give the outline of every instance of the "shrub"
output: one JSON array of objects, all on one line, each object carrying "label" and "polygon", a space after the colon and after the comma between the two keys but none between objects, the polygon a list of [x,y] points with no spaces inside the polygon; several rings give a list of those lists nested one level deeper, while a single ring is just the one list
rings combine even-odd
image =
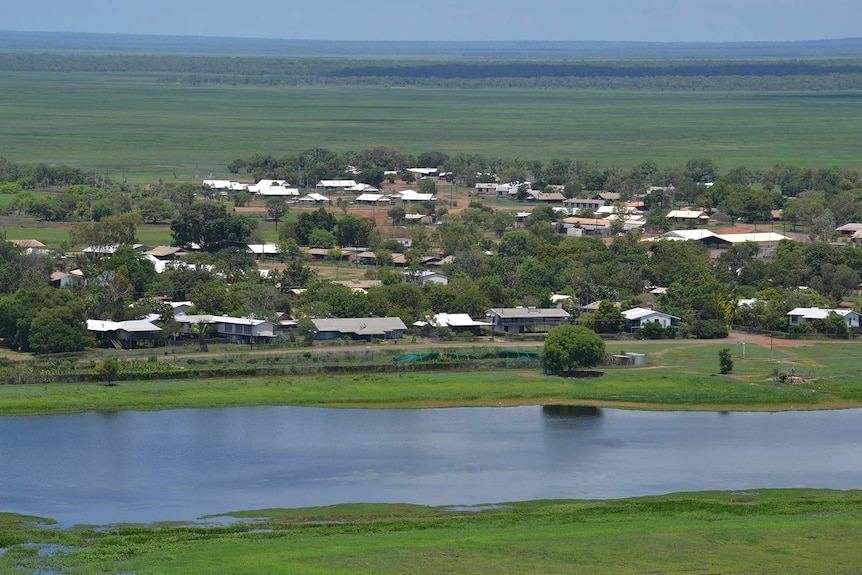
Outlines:
[{"label": "shrub", "polygon": [[732,372],[733,368],[733,361],[731,353],[730,348],[723,348],[718,352],[719,357],[720,373],[723,374],[728,374]]}]

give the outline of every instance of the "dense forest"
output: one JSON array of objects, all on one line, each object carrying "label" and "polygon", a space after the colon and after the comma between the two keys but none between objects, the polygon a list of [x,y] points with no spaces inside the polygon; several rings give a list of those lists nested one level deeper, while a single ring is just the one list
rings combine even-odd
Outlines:
[{"label": "dense forest", "polygon": [[165,54],[91,53],[77,54],[63,53],[0,52],[0,72],[59,72],[155,74],[165,82],[253,84],[270,85],[342,85],[433,86],[470,88],[493,87],[535,87],[558,88],[694,90],[848,90],[862,88],[862,59],[777,60],[668,60],[640,61],[610,60],[606,61],[506,60],[444,60],[332,58],[268,56],[214,56]]}]

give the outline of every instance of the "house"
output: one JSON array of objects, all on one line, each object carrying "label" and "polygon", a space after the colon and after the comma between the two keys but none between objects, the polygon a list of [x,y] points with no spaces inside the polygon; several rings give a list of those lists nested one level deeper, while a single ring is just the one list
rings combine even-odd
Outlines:
[{"label": "house", "polygon": [[272,243],[252,243],[247,245],[246,253],[253,255],[257,260],[267,256],[277,256],[280,252],[280,248],[278,244]]},{"label": "house", "polygon": [[595,211],[597,210],[606,204],[605,200],[592,198],[588,199],[576,198],[573,198],[564,200],[564,205],[574,212],[581,210],[586,210]]},{"label": "house", "polygon": [[563,203],[566,199],[564,195],[559,192],[547,192],[531,190],[528,193],[527,200],[550,203]]},{"label": "house", "polygon": [[607,217],[613,215],[623,214],[630,217],[640,215],[641,213],[637,208],[623,204],[617,205],[606,205],[599,208],[594,213],[603,217]]},{"label": "house", "polygon": [[841,236],[853,237],[857,232],[862,231],[862,223],[855,222],[851,222],[843,225],[839,227],[834,231],[838,232]]},{"label": "house", "polygon": [[50,275],[49,282],[51,287],[60,288],[70,288],[76,285],[79,285],[83,283],[83,279],[76,275],[60,271],[55,271]]},{"label": "house", "polygon": [[354,180],[320,180],[316,185],[317,188],[322,188],[327,190],[331,190],[348,189],[356,186],[357,182]]},{"label": "house", "polygon": [[488,194],[497,194],[498,184],[494,182],[480,182],[475,184],[475,193],[479,195]]},{"label": "house", "polygon": [[421,167],[417,168],[407,168],[406,171],[414,175],[414,177],[418,178],[437,177],[438,173],[438,168],[424,168]]},{"label": "house", "polygon": [[708,223],[709,219],[709,214],[704,210],[671,210],[666,216],[667,219],[675,223],[681,223],[697,225],[704,225]]},{"label": "house", "polygon": [[7,240],[25,253],[30,254],[34,253],[39,254],[45,254],[50,253],[46,245],[35,239],[12,239],[14,240]]},{"label": "house", "polygon": [[378,188],[375,187],[369,184],[361,183],[356,184],[356,185],[346,189],[346,191],[364,193],[370,193],[379,192]]},{"label": "house", "polygon": [[603,235],[610,232],[612,221],[604,218],[593,218],[569,217],[561,220],[561,224],[567,235],[580,235],[572,230],[580,230],[589,234],[596,234]]},{"label": "house", "polygon": [[831,314],[836,314],[842,317],[848,328],[860,327],[860,314],[852,310],[823,308],[796,308],[787,313],[789,324],[791,326],[800,325],[818,320],[824,320]]},{"label": "house", "polygon": [[496,186],[496,195],[500,197],[513,197],[517,195],[519,186],[515,184],[500,184]]},{"label": "house", "polygon": [[435,328],[446,327],[456,331],[470,331],[476,333],[480,329],[492,325],[488,322],[478,321],[471,318],[469,314],[463,313],[452,314],[446,313],[438,313],[433,316],[428,316],[423,320],[416,321],[413,325],[419,327],[431,327]]},{"label": "house", "polygon": [[781,234],[773,232],[762,232],[727,234],[718,234],[706,229],[693,229],[691,230],[674,230],[653,238],[654,240],[663,239],[675,241],[698,241],[710,248],[725,248],[749,242],[753,242],[765,247],[775,246],[782,240],[790,238]]},{"label": "house", "polygon": [[310,203],[319,204],[324,203],[330,201],[330,199],[322,194],[314,193],[310,193],[298,199],[297,202],[306,203]]},{"label": "house", "polygon": [[693,229],[691,230],[673,230],[646,241],[650,241],[663,239],[673,241],[702,241],[715,236],[716,234],[710,230],[702,229]]},{"label": "house", "polygon": [[298,198],[301,194],[297,188],[290,188],[279,186],[270,186],[272,187],[262,188],[258,191],[258,195],[262,197],[287,197]]},{"label": "house", "polygon": [[515,333],[522,333],[541,332],[566,322],[570,319],[570,314],[562,309],[554,308],[517,307],[513,308],[498,308],[487,310],[486,315],[491,325],[492,332]]},{"label": "house", "polygon": [[172,307],[172,309],[175,316],[179,314],[185,314],[194,304],[190,301],[181,301],[177,302],[169,301],[164,302]]},{"label": "house", "polygon": [[183,248],[172,246],[165,246],[157,246],[142,253],[146,256],[151,256],[157,259],[165,261],[170,260],[176,260],[188,254]]},{"label": "house", "polygon": [[369,340],[376,339],[398,339],[402,338],[407,328],[400,317],[376,317],[374,318],[338,318],[316,319],[311,320],[317,332],[316,339],[324,340],[331,339],[340,339],[345,338]]},{"label": "house", "polygon": [[161,328],[146,320],[133,320],[118,322],[107,320],[100,320],[88,319],[86,323],[86,329],[94,335],[99,342],[106,346],[111,345],[118,349],[132,349],[138,347],[141,342],[152,342],[162,330]]},{"label": "house", "polygon": [[411,190],[404,190],[404,191],[394,194],[392,198],[399,197],[402,203],[409,204],[417,202],[436,201],[437,198],[432,193],[422,193]]},{"label": "house", "polygon": [[550,299],[551,304],[559,308],[563,307],[563,305],[571,305],[574,301],[574,296],[570,295],[560,294],[551,294]]},{"label": "house", "polygon": [[263,197],[274,196],[297,197],[301,194],[298,189],[288,187],[287,181],[283,180],[276,180],[264,179],[255,184],[247,187],[248,193],[257,194]]},{"label": "house", "polygon": [[391,204],[391,198],[385,195],[377,193],[364,193],[356,197],[354,201],[358,204],[369,204],[371,205],[380,203]]},{"label": "house", "polygon": [[190,335],[192,328],[199,324],[205,324],[213,326],[210,336],[225,338],[234,343],[253,343],[263,341],[267,341],[275,336],[273,323],[269,321],[255,318],[208,315],[198,315],[176,314],[174,319],[181,324],[181,332]]},{"label": "house", "polygon": [[207,186],[213,190],[218,191],[227,191],[232,189],[234,183],[229,180],[209,179],[205,179],[202,183]]},{"label": "house", "polygon": [[625,319],[625,330],[630,333],[638,329],[642,329],[647,323],[656,323],[660,324],[662,328],[673,327],[678,327],[680,318],[675,316],[654,310],[645,308],[637,307],[621,312]]},{"label": "house", "polygon": [[[89,255],[98,256],[112,256],[120,246],[120,244],[111,244],[113,245],[99,246],[89,246],[83,249],[82,252]],[[143,244],[133,244],[131,247],[138,252],[143,252],[148,248]]]},{"label": "house", "polygon": [[405,215],[404,220],[409,223],[415,224],[418,223],[424,223],[429,224],[433,222],[433,218],[426,214],[413,213],[409,213]]},{"label": "house", "polygon": [[425,271],[408,272],[404,272],[408,279],[408,281],[412,281],[418,283],[423,286],[427,283],[433,283],[443,285],[447,285],[450,279],[446,275],[433,271],[423,270]]},{"label": "house", "polygon": [[380,280],[371,280],[349,279],[351,280],[334,281],[331,283],[342,285],[349,288],[355,293],[360,292],[367,293],[368,289],[381,286],[384,283]]},{"label": "house", "polygon": [[718,248],[726,248],[742,244],[746,242],[753,242],[765,247],[777,245],[781,240],[790,239],[786,236],[773,232],[754,232],[750,233],[722,234],[717,234],[711,238],[706,238],[702,241],[708,246]]}]

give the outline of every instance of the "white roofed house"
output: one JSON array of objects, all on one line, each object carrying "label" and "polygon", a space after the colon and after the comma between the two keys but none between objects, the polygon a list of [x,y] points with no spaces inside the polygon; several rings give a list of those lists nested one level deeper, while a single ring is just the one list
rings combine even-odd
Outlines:
[{"label": "white roofed house", "polygon": [[255,259],[260,259],[267,256],[277,256],[280,252],[280,248],[278,244],[272,243],[251,243],[247,244],[247,253],[254,255]]},{"label": "white roofed house", "polygon": [[419,179],[424,178],[436,178],[438,175],[438,168],[420,167],[415,167],[413,168],[407,168],[406,171],[410,173],[415,177]]},{"label": "white roofed house", "polygon": [[253,194],[257,194],[261,196],[289,196],[298,197],[300,194],[298,189],[288,187],[288,182],[285,180],[262,179],[255,184],[247,186],[247,191]]},{"label": "white roofed house", "polygon": [[400,197],[401,202],[407,204],[417,202],[432,201],[436,201],[437,198],[432,193],[422,193],[411,190],[405,190],[399,193],[393,194],[393,197]]},{"label": "white roofed house", "polygon": [[344,190],[355,187],[358,183],[354,180],[320,180],[316,185],[317,188],[322,188],[326,190]]},{"label": "white roofed house", "polygon": [[269,341],[275,337],[273,322],[267,320],[248,317],[235,317],[227,316],[175,314],[175,320],[182,325],[181,332],[188,335],[197,324],[207,324],[213,326],[210,336],[224,338],[233,343],[249,344]]},{"label": "white roofed house", "polygon": [[346,189],[347,191],[363,193],[370,193],[379,192],[378,188],[375,187],[369,184],[361,183],[356,184],[356,185]]},{"label": "white roofed house", "polygon": [[93,334],[102,345],[114,347],[118,349],[132,349],[138,347],[141,343],[145,342],[149,345],[159,334],[163,330],[148,320],[132,320],[119,322],[108,320],[100,320],[88,319],[86,323],[87,331]]},{"label": "white roofed house", "polygon": [[313,192],[299,198],[296,202],[321,204],[330,201],[330,198],[321,194]]},{"label": "white roofed house", "polygon": [[371,205],[380,203],[391,204],[391,198],[385,195],[377,193],[363,193],[354,199],[355,203],[371,204]]},{"label": "white roofed house", "polygon": [[651,309],[637,307],[621,312],[625,319],[625,330],[630,333],[636,330],[644,328],[649,323],[658,323],[663,328],[678,326],[680,318],[675,316]]},{"label": "white roofed house", "polygon": [[794,326],[801,325],[819,320],[826,320],[832,313],[841,316],[848,328],[856,328],[860,327],[860,314],[854,311],[845,309],[815,308],[800,308],[794,309],[787,313],[789,325]]},{"label": "white roofed house", "polygon": [[233,182],[229,180],[211,179],[205,179],[202,183],[212,189],[218,191],[226,191],[231,190],[233,186]]},{"label": "white roofed house", "polygon": [[489,322],[473,320],[469,314],[463,313],[452,314],[446,313],[438,313],[433,316],[426,316],[424,320],[419,320],[413,323],[414,326],[422,328],[428,327],[433,328],[448,328],[454,331],[468,331],[476,333],[482,328],[491,326]]},{"label": "white roofed house", "polygon": [[448,276],[434,271],[426,270],[410,272],[405,272],[408,281],[412,281],[424,286],[427,283],[434,283],[442,285],[447,285],[449,281]]}]

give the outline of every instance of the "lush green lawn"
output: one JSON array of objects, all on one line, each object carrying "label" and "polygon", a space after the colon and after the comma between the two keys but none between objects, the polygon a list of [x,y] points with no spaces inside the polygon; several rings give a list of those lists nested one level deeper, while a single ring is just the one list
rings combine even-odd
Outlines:
[{"label": "lush green lawn", "polygon": [[[0,569],[12,570],[16,564],[31,569],[54,569],[83,575],[108,572],[145,574],[276,573],[465,573],[605,573],[612,574],[669,573],[857,573],[862,555],[858,542],[862,517],[862,491],[838,492],[807,490],[761,490],[746,492],[708,492],[605,501],[534,501],[465,511],[402,505],[353,505],[242,514],[270,518],[261,523],[241,524],[226,528],[126,527],[104,530],[36,530],[14,517],[0,518],[0,545],[10,549],[0,557]],[[63,545],[53,558],[38,557],[39,547],[31,544]]]},{"label": "lush green lawn", "polygon": [[66,223],[62,223],[38,225],[31,221],[24,221],[24,225],[3,227],[2,232],[5,236],[7,240],[20,239],[35,239],[40,241],[50,248],[57,249],[61,243],[70,241],[70,231],[71,227]]},{"label": "lush green lawn", "polygon": [[[603,368],[599,377],[565,378],[543,375],[537,363],[525,363],[519,369],[469,372],[436,372],[376,373],[349,375],[310,375],[167,380],[123,382],[115,386],[80,383],[12,385],[0,386],[0,414],[32,414],[82,411],[92,409],[112,410],[239,406],[260,404],[371,407],[409,407],[534,404],[586,404],[661,409],[703,409],[720,410],[826,408],[862,406],[862,380],[857,372],[859,343],[822,343],[799,347],[781,347],[778,342],[771,354],[768,348],[748,344],[744,359],[738,346],[732,350],[736,354],[733,375],[718,375],[718,351],[728,344],[686,341],[653,344],[633,342],[611,344],[608,350],[647,353],[648,367]],[[775,381],[773,373],[792,369],[806,373],[805,384],[782,384]]]},{"label": "lush green lawn", "polygon": [[415,153],[433,149],[508,157],[534,158],[567,157],[597,161],[601,165],[628,165],[650,159],[666,165],[701,156],[712,158],[724,169],[743,164],[757,169],[781,162],[805,166],[862,166],[861,117],[862,92],[825,93],[649,92],[500,89],[473,90],[424,88],[247,86],[243,85],[192,85],[160,82],[158,75],[2,73],[0,153],[10,161],[64,163],[138,181],[227,177],[226,164],[255,153],[279,155],[314,147],[326,147],[342,151],[384,145]]}]

